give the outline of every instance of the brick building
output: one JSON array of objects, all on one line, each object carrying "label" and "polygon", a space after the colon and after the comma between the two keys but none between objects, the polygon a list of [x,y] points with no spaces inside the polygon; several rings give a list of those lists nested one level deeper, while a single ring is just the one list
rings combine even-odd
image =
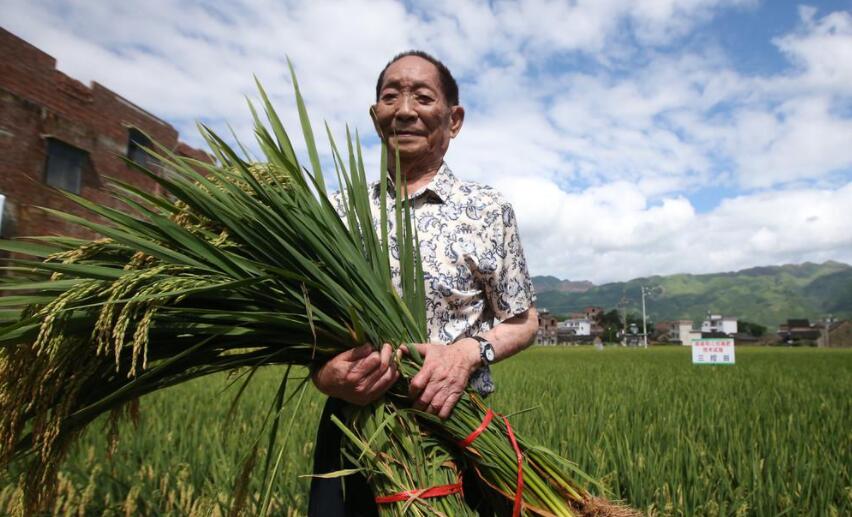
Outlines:
[{"label": "brick building", "polygon": [[817,340],[817,346],[822,347],[852,347],[852,321],[846,320],[832,322],[827,328],[824,324],[820,336]]},{"label": "brick building", "polygon": [[813,324],[807,319],[788,319],[786,324],[780,324],[777,333],[782,342],[787,344],[804,343],[814,343],[820,338],[821,334],[820,328]]},{"label": "brick building", "polygon": [[151,145],[145,135],[185,156],[208,160],[206,154],[179,141],[178,132],[170,125],[96,82],[87,86],[56,69],[56,59],[0,27],[0,193],[4,198],[1,230],[4,237],[55,234],[91,237],[85,230],[52,217],[35,207],[42,206],[92,217],[51,187],[57,187],[110,206],[120,206],[104,188],[107,176],[131,183],[150,192],[160,192],[158,185],[130,167],[122,159],[123,155],[140,162],[147,159],[140,147]]},{"label": "brick building", "polygon": [[553,345],[557,344],[558,321],[547,309],[543,308],[538,310],[538,329],[536,337],[536,343],[540,345]]}]

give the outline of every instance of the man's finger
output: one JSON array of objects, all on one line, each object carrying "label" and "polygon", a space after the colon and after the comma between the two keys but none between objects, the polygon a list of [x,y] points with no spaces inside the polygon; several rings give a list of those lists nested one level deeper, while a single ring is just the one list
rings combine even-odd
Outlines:
[{"label": "man's finger", "polygon": [[382,348],[380,353],[381,363],[381,368],[383,369],[387,368],[390,363],[391,365],[391,359],[393,354],[393,350],[391,346],[387,343],[385,343]]},{"label": "man's finger", "polygon": [[427,385],[431,376],[431,367],[428,365],[424,365],[422,369],[413,377],[409,383],[409,393],[411,398],[416,398],[424,389]]},{"label": "man's finger", "polygon": [[381,358],[378,352],[373,351],[371,354],[358,360],[352,362],[350,366],[350,375],[357,378],[360,377],[365,377],[379,370],[381,366]]},{"label": "man's finger", "polygon": [[411,343],[406,345],[400,345],[399,349],[406,355],[411,355],[411,348],[413,347],[420,355],[424,357],[429,354],[429,351],[431,347],[431,343]]},{"label": "man's finger", "polygon": [[433,383],[429,383],[414,403],[414,407],[418,410],[437,413],[437,411],[432,411],[431,404],[439,388]]},{"label": "man's finger", "polygon": [[461,392],[450,394],[444,402],[443,406],[440,411],[438,415],[442,420],[446,420],[451,414],[455,406],[458,402],[461,396]]},{"label": "man's finger", "polygon": [[436,391],[436,392],[429,404],[427,411],[438,416],[443,409],[447,397],[444,389],[441,389]]},{"label": "man's finger", "polygon": [[373,396],[377,397],[383,394],[398,380],[399,376],[398,372],[394,369],[388,368],[380,378],[375,382],[370,391]]},{"label": "man's finger", "polygon": [[347,359],[351,361],[356,361],[364,358],[370,355],[374,350],[371,344],[368,343],[351,349],[343,353],[347,355]]},{"label": "man's finger", "polygon": [[365,368],[370,367],[364,374],[364,377],[369,377],[370,381],[369,385],[377,381],[387,370],[391,368],[392,363],[383,367],[380,356],[376,351],[373,355],[361,361],[365,364]]}]

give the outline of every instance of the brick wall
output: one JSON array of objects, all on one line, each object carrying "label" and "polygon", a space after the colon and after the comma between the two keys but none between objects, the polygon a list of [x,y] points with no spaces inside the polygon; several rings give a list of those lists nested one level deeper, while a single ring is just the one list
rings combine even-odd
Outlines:
[{"label": "brick wall", "polygon": [[179,141],[177,132],[172,126],[97,83],[87,86],[57,70],[55,59],[0,27],[0,192],[6,196],[6,220],[12,223],[3,227],[4,237],[48,234],[92,237],[90,233],[38,210],[39,205],[90,217],[91,216],[44,183],[45,162],[48,138],[54,138],[88,152],[88,166],[84,168],[80,193],[84,197],[115,207],[120,206],[104,189],[108,177],[134,184],[151,192],[160,193],[157,184],[129,167],[121,158],[127,152],[130,127],[138,128],[156,141],[184,155],[195,157],[207,157],[204,153]]}]

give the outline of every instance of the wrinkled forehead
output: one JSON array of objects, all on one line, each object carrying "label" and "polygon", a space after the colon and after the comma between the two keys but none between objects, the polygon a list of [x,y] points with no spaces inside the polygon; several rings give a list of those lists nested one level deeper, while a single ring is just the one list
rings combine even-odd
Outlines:
[{"label": "wrinkled forehead", "polygon": [[423,87],[428,87],[440,92],[440,79],[439,72],[436,66],[427,60],[416,56],[406,56],[392,63],[384,72],[381,88],[392,87],[408,87],[412,88]]}]

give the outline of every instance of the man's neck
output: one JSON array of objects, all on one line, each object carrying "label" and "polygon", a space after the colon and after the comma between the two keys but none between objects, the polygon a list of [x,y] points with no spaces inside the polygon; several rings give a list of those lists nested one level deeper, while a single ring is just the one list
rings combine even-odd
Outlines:
[{"label": "man's neck", "polygon": [[[402,173],[401,175],[408,193],[411,194],[417,192],[427,186],[437,174],[443,164],[443,160],[441,162],[427,166],[417,166],[420,164],[415,164],[408,166],[402,163]],[[395,166],[389,167],[392,174],[394,174]]]}]

